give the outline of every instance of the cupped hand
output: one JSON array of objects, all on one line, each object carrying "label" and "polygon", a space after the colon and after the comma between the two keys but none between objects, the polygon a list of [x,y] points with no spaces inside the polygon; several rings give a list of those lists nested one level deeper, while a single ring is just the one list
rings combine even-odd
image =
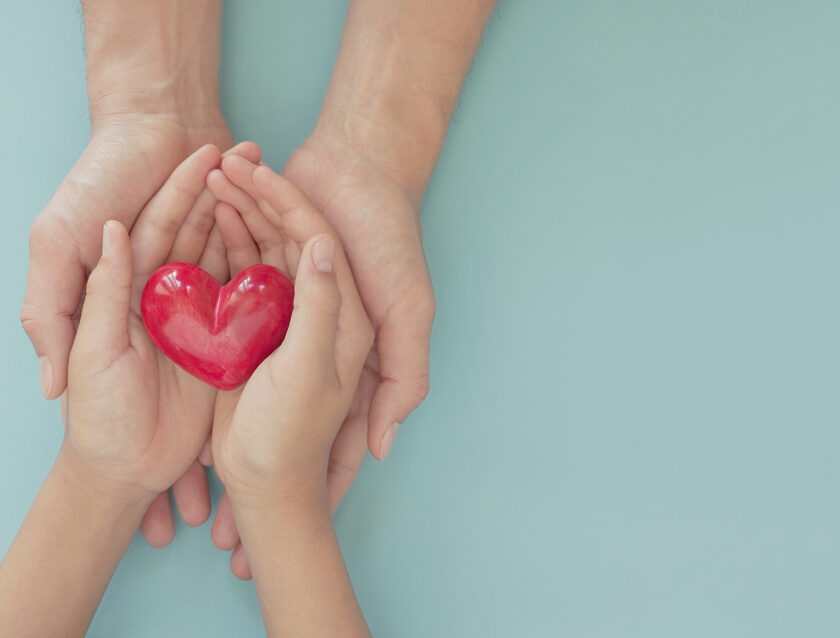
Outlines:
[{"label": "cupped hand", "polygon": [[360,294],[375,330],[376,340],[361,379],[356,398],[333,453],[331,471],[339,487],[332,495],[338,499],[349,489],[363,460],[366,446],[380,461],[388,455],[400,423],[423,401],[429,391],[429,348],[435,305],[432,287],[423,250],[418,215],[422,191],[411,187],[394,168],[378,163],[374,158],[328,136],[315,133],[290,158],[283,172],[286,177],[304,191],[337,231],[345,248]]},{"label": "cupped hand", "polygon": [[[47,398],[59,397],[66,388],[68,359],[79,318],[86,279],[100,256],[102,227],[106,220],[116,220],[132,231],[140,214],[182,161],[202,144],[211,143],[227,149],[233,140],[223,118],[215,111],[205,114],[113,114],[94,120],[90,142],[77,162],[33,224],[30,235],[30,260],[27,287],[20,318],[39,358],[42,389]],[[207,519],[210,507],[206,476],[200,464],[196,463],[173,485],[173,493],[185,522],[195,526]],[[165,546],[174,536],[174,522],[168,493],[164,492],[152,503],[141,526],[144,536],[154,546]],[[209,217],[191,216],[186,224],[205,224],[195,230],[210,230],[212,212]],[[259,148],[252,144],[236,147],[255,161],[259,161]],[[213,206],[204,195],[206,208],[211,211]]]},{"label": "cupped hand", "polygon": [[64,447],[87,476],[120,490],[148,496],[149,502],[166,489],[193,464],[208,435],[215,390],[174,365],[154,347],[143,326],[139,308],[142,289],[150,274],[167,260],[194,261],[220,278],[226,275],[223,245],[219,234],[209,235],[215,202],[204,188],[205,177],[222,160],[216,146],[208,145],[198,150],[180,165],[139,214],[130,238],[123,224],[113,220],[104,225],[101,258],[88,279],[78,330],[69,358],[69,382],[66,398],[67,433]]},{"label": "cupped hand", "polygon": [[39,358],[42,389],[45,396],[52,399],[60,396],[66,387],[68,359],[82,302],[85,280],[99,258],[102,227],[107,220],[119,220],[130,232],[142,210],[182,161],[202,144],[211,143],[226,149],[231,145],[231,136],[221,116],[210,116],[200,125],[191,125],[174,115],[144,115],[110,116],[105,123],[93,125],[90,142],[70,172],[33,223],[30,234],[30,258],[27,287],[21,312],[21,320]]},{"label": "cupped hand", "polygon": [[240,578],[251,577],[232,516],[230,492],[241,494],[256,485],[292,486],[300,492],[323,488],[325,499],[334,502],[341,487],[328,470],[338,428],[350,408],[362,368],[374,336],[337,235],[300,190],[267,167],[261,167],[233,155],[222,162],[223,171],[213,171],[208,177],[208,186],[217,198],[216,221],[225,243],[232,273],[256,263],[267,263],[296,278],[295,309],[285,342],[240,390],[218,394],[213,429],[213,463],[228,491],[223,495],[211,535],[221,549],[234,550],[230,568]]}]

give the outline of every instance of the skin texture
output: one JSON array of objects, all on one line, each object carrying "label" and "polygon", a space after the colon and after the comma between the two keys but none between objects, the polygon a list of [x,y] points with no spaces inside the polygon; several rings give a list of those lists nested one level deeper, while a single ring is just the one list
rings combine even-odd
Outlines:
[{"label": "skin texture", "polygon": [[[195,224],[185,223],[197,211],[208,213],[201,200],[206,173],[220,162],[218,149],[207,145],[188,158],[140,214],[132,237],[119,221],[107,221],[102,231],[102,256],[90,276],[69,366],[66,435],[57,459],[0,568],[0,635],[35,637],[83,636],[100,600],[148,505],[193,462],[208,433],[197,423],[190,427],[170,417],[173,403],[188,409],[190,377],[168,365],[150,341],[137,314],[139,279],[165,255],[200,243]],[[253,569],[268,636],[311,635],[370,636],[345,569],[330,518],[326,492],[328,460],[332,442],[349,408],[374,335],[339,242],[326,221],[296,188],[275,173],[239,158],[250,166],[265,215],[254,239],[236,211],[227,204],[215,205],[228,246],[225,250],[221,231],[204,242],[199,264],[219,276],[228,256],[234,272],[253,263],[267,263],[287,271],[296,281],[295,309],[285,342],[265,360],[242,388],[218,394],[212,441],[217,470],[225,484]]]},{"label": "skin texture", "polygon": [[83,635],[109,579],[151,502],[190,467],[208,434],[209,417],[192,418],[190,412],[204,410],[209,400],[202,384],[174,367],[151,345],[138,315],[140,284],[149,273],[174,254],[214,271],[226,268],[221,237],[207,238],[215,202],[203,187],[207,174],[222,161],[217,147],[204,146],[186,160],[139,213],[131,238],[120,221],[110,221],[100,230],[102,255],[87,281],[84,304],[70,356],[66,408],[66,433],[59,457],[0,568],[0,635],[21,636]]},{"label": "skin texture", "polygon": [[[418,215],[424,190],[436,162],[463,79],[495,2],[491,0],[467,0],[454,4],[446,0],[352,0],[332,80],[315,130],[291,157],[282,173],[310,198],[336,230],[346,250],[360,294],[376,335],[348,416],[331,448],[329,504],[333,509],[352,484],[368,448],[378,460],[387,457],[401,423],[429,392],[429,345],[435,303],[422,246]],[[42,385],[47,398],[59,397],[66,386],[68,356],[78,320],[85,278],[99,257],[99,234],[103,221],[115,218],[131,231],[138,214],[179,162],[205,142],[227,149],[233,141],[218,107],[220,1],[115,3],[104,0],[84,0],[86,62],[92,133],[89,145],[33,225],[30,243],[30,273],[21,319],[39,357]],[[200,463],[193,463],[171,489],[184,521],[193,526],[202,523],[211,511],[206,478]],[[168,492],[162,492],[150,506],[140,529],[155,547],[169,543],[175,532]],[[226,496],[220,504],[212,532],[223,548],[239,538]],[[231,564],[239,577],[249,576],[243,553],[238,549]],[[213,456],[205,444],[200,459],[207,465]]]},{"label": "skin texture", "polygon": [[[244,549],[253,572],[269,635],[368,635],[345,571],[331,522],[328,504],[329,461],[336,434],[351,405],[374,334],[335,232],[298,189],[266,167],[259,167],[241,158],[231,159],[224,172],[214,171],[207,181],[227,197],[217,208],[217,222],[228,249],[228,258],[233,272],[256,263],[268,263],[296,277],[295,308],[285,343],[260,366],[242,390],[217,395],[212,445],[215,468],[227,491],[230,510],[239,525]],[[283,573],[283,580],[270,576]]]},{"label": "skin texture", "polygon": [[[368,448],[377,459],[385,459],[393,444],[399,425],[423,399],[429,390],[429,347],[435,303],[421,240],[419,213],[423,193],[436,162],[460,88],[495,1],[469,0],[453,4],[447,0],[404,0],[388,3],[372,0],[352,0],[332,80],[315,130],[291,156],[282,173],[305,193],[330,222],[342,241],[364,304],[376,332],[375,343],[362,374],[351,410],[333,445],[330,462],[330,507],[335,508],[354,480]],[[236,546],[237,535],[231,509],[223,496],[214,521],[212,536],[219,548],[235,548],[230,566],[239,578],[248,578],[249,571],[242,549]]]},{"label": "skin texture", "polygon": [[[182,161],[206,142],[227,150],[233,140],[218,107],[217,77],[221,9],[219,0],[196,0],[187,4],[155,0],[139,3],[115,3],[104,0],[83,1],[88,93],[91,118],[91,138],[85,150],[31,228],[29,276],[20,319],[39,357],[42,386],[45,397],[58,398],[66,389],[69,354],[78,322],[85,282],[100,256],[102,224],[111,218],[132,231],[142,210]],[[209,516],[210,506],[206,475],[200,464],[195,462],[171,489],[186,524],[199,525]],[[150,506],[142,525],[143,534],[153,546],[164,546],[171,541],[175,530],[168,492],[162,492]],[[213,215],[189,219],[186,224],[205,223],[198,234],[199,254]],[[209,429],[213,395],[209,395],[201,415],[208,420],[202,427]],[[195,252],[195,246],[182,243],[176,252]]]}]

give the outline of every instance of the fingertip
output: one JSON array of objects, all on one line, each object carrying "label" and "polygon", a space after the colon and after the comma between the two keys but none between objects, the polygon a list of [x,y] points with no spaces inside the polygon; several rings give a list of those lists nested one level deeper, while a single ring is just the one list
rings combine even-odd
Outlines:
[{"label": "fingertip", "polygon": [[209,519],[211,511],[211,506],[209,500],[196,500],[179,505],[179,512],[184,523],[191,527],[196,527],[202,525]]},{"label": "fingertip", "polygon": [[379,445],[378,460],[383,461],[387,458],[390,452],[397,434],[400,426],[400,422],[395,422],[388,427],[382,436]]},{"label": "fingertip", "polygon": [[311,257],[314,268],[318,271],[325,274],[330,274],[334,273],[334,263],[335,241],[329,235],[321,234],[311,240]]},{"label": "fingertip", "polygon": [[283,178],[282,176],[272,170],[268,164],[261,161],[254,170],[255,180],[259,175],[259,179],[263,180],[270,179],[274,176]]},{"label": "fingertip", "polygon": [[262,150],[255,142],[249,141],[244,141],[237,144],[223,154],[223,158],[234,154],[240,156],[255,164],[260,162],[262,155]]},{"label": "fingertip", "polygon": [[210,438],[208,438],[203,447],[200,453],[198,458],[200,463],[206,467],[209,467],[213,465],[212,448],[212,442]]},{"label": "fingertip", "polygon": [[205,181],[207,187],[216,198],[217,199],[222,199],[221,195],[224,193],[224,188],[228,185],[229,181],[222,169],[218,168],[214,168],[208,173]]},{"label": "fingertip", "polygon": [[221,163],[222,153],[217,145],[209,143],[202,146],[197,150],[195,151],[194,156],[200,157],[208,162]]},{"label": "fingertip", "polygon": [[67,370],[70,352],[76,333],[75,325],[69,317],[54,317],[51,322],[33,318],[27,314],[22,320],[25,331],[33,344],[38,355],[38,372],[42,395],[49,400],[53,400],[61,396],[66,388],[67,376]]},{"label": "fingertip", "polygon": [[53,393],[54,382],[55,376],[53,371],[53,367],[48,357],[44,356],[39,356],[39,377],[43,396],[48,399],[54,398]]},{"label": "fingertip", "polygon": [[244,581],[252,579],[252,574],[241,542],[234,550],[231,556],[230,563],[230,568],[233,574],[239,579]]},{"label": "fingertip", "polygon": [[159,527],[153,527],[149,529],[141,529],[141,532],[144,538],[149,545],[156,549],[162,549],[172,542],[174,538],[175,531],[174,526],[170,529],[166,529]]},{"label": "fingertip", "polygon": [[194,527],[202,524],[209,518],[211,510],[209,487],[205,469],[200,462],[196,459],[185,472],[174,484],[172,488],[172,494],[182,519],[187,525]]},{"label": "fingertip", "polygon": [[266,163],[261,163],[253,169],[253,178],[254,184],[258,191],[265,197],[274,189],[281,189],[293,185],[286,178],[272,170]]},{"label": "fingertip", "polygon": [[101,253],[104,258],[108,253],[111,245],[112,237],[112,232],[110,222],[106,222],[103,226],[102,233],[102,240]]},{"label": "fingertip", "polygon": [[162,548],[166,546],[173,540],[175,533],[174,519],[169,499],[169,494],[165,491],[158,495],[149,507],[141,523],[140,529],[141,533],[148,544],[156,548]]},{"label": "fingertip", "polygon": [[225,156],[222,160],[222,169],[226,172],[231,171],[236,172],[245,169],[253,170],[256,166],[256,164],[247,158],[240,155],[233,154]]},{"label": "fingertip", "polygon": [[218,505],[216,514],[211,529],[211,540],[218,549],[225,551],[231,551],[236,547],[240,540],[233,515],[232,506],[226,491],[220,499]]},{"label": "fingertip", "polygon": [[401,381],[390,379],[382,380],[374,393],[369,414],[368,445],[371,454],[378,460],[382,461],[386,459],[392,448],[401,424],[415,408],[419,406],[428,393],[428,377],[424,376],[410,381]]},{"label": "fingertip", "polygon": [[130,242],[128,233],[124,225],[120,222],[116,220],[109,220],[104,223],[102,233],[102,239],[101,258],[110,258],[113,254],[120,258],[125,252],[125,248]]}]

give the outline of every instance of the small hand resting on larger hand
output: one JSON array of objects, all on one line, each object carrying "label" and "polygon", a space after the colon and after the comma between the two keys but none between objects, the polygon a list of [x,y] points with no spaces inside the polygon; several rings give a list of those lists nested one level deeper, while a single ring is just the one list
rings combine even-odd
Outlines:
[{"label": "small hand resting on larger hand", "polygon": [[212,455],[216,471],[226,488],[225,507],[229,507],[241,533],[242,544],[231,560],[244,562],[243,547],[251,565],[269,635],[353,635],[368,635],[345,571],[330,519],[328,472],[331,446],[352,402],[362,368],[373,341],[373,333],[340,243],[329,225],[295,186],[266,167],[257,167],[241,157],[224,166],[240,188],[217,170],[207,180],[223,201],[217,207],[217,222],[227,247],[231,273],[257,263],[271,264],[295,279],[294,311],[284,343],[260,365],[242,389],[217,394],[212,440]]},{"label": "small hand resting on larger hand", "polygon": [[[208,177],[208,185],[220,202],[217,206],[216,219],[227,249],[228,259],[232,273],[255,263],[268,263],[291,275],[297,271],[303,244],[317,233],[332,237],[336,252],[336,275],[342,298],[335,349],[337,360],[341,365],[348,365],[347,359],[358,360],[360,373],[364,361],[373,339],[372,331],[338,238],[329,224],[299,190],[287,180],[263,166],[259,167],[243,158],[230,156],[223,161],[223,171],[213,171]],[[231,560],[232,571],[241,578],[248,578],[250,574],[234,523],[228,498],[226,493],[220,502],[218,515],[212,531],[213,540],[221,549],[230,550],[236,548]],[[219,458],[218,444],[225,431],[218,427],[230,419],[231,404],[235,402],[235,395],[218,393],[213,444],[213,456],[218,472],[225,483],[224,460]],[[324,471],[319,480],[324,484],[330,503],[335,503],[346,487],[329,469],[331,451],[336,444],[337,432],[332,432],[324,447]],[[346,416],[358,387],[359,373],[350,377],[339,377],[342,395],[346,395],[347,406],[342,408],[342,419]],[[296,284],[295,301],[297,307],[303,300],[300,285]],[[273,417],[276,423],[283,423],[284,413],[280,409]],[[302,376],[307,365],[297,373]]]},{"label": "small hand resting on larger hand", "polygon": [[208,144],[185,160],[138,215],[130,238],[124,224],[113,219],[100,228],[101,256],[88,279],[80,319],[69,357],[65,438],[58,458],[0,570],[0,635],[82,635],[113,571],[147,510],[194,462],[211,426],[214,389],[184,373],[158,352],[149,339],[139,317],[140,290],[150,274],[167,260],[194,261],[220,277],[226,277],[227,267],[220,234],[209,235],[215,201],[204,189],[206,175],[222,160],[218,149]]},{"label": "small hand resting on larger hand", "polygon": [[[219,161],[218,149],[206,146],[185,162],[140,216],[131,239],[122,223],[110,221],[103,227],[102,256],[89,279],[78,330],[70,356],[66,435],[58,458],[0,569],[0,635],[46,636],[83,634],[148,505],[193,462],[208,433],[203,419],[191,419],[189,412],[204,409],[206,385],[170,364],[153,346],[138,315],[138,294],[150,272],[164,259],[178,259],[178,247],[201,245],[184,222],[208,170]],[[262,210],[241,206],[249,217],[247,226],[228,204],[218,205],[219,226],[233,271],[260,261],[287,271],[296,280],[295,307],[284,343],[265,359],[242,388],[218,394],[212,433],[213,456],[252,566],[268,635],[369,636],[345,569],[330,517],[327,494],[327,472],[331,445],[350,406],[373,334],[342,250],[325,221],[294,187],[265,167],[248,171],[256,188],[264,189],[271,206],[261,199]],[[224,245],[213,244],[222,248],[197,260],[202,267],[224,278]]]}]

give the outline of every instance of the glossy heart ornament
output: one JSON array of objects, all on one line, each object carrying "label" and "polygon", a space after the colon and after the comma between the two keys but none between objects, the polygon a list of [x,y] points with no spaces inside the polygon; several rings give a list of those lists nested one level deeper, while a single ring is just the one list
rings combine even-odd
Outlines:
[{"label": "glossy heart ornament", "polygon": [[148,334],[159,349],[175,363],[194,376],[221,390],[229,390],[237,387],[247,380],[260,363],[281,344],[285,336],[292,312],[294,289],[288,277],[272,266],[256,265],[245,269],[223,287],[207,272],[193,264],[177,262],[164,265],[153,273],[144,288],[141,300],[141,313]]}]

